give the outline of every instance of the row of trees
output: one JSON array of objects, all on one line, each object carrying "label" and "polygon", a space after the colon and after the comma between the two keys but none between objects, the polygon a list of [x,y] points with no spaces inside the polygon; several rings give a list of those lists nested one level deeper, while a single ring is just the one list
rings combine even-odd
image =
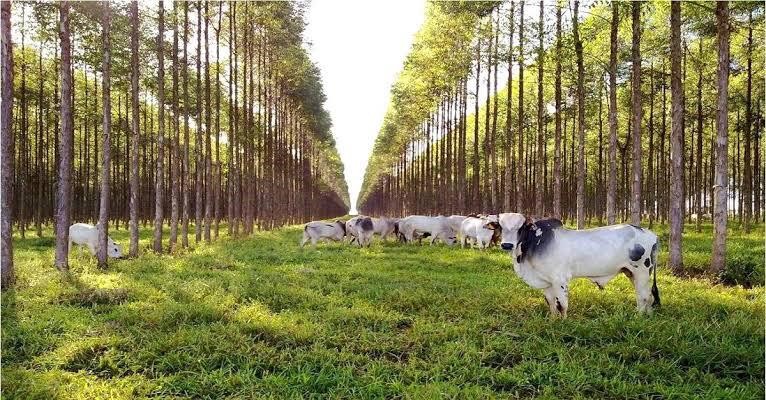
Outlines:
[{"label": "row of trees", "polygon": [[[513,211],[539,216],[553,216],[574,222],[580,229],[587,223],[671,222],[671,267],[681,269],[680,237],[683,219],[698,214],[697,222],[713,213],[717,236],[712,269],[723,267],[727,216],[738,218],[747,232],[752,222],[762,220],[764,192],[761,139],[763,127],[763,64],[764,50],[763,4],[758,2],[720,3],[664,2],[596,2],[584,11],[579,3],[511,1],[460,4],[430,2],[427,16],[392,92],[390,105],[370,159],[357,208],[368,214],[459,213]],[[729,139],[729,121],[734,129]]]},{"label": "row of trees", "polygon": [[[319,71],[303,48],[303,4],[280,2],[176,2],[145,8],[134,1],[129,3],[61,2],[57,3],[3,2],[3,112],[2,116],[3,184],[3,288],[12,281],[11,231],[15,228],[22,237],[31,229],[42,237],[45,225],[54,224],[56,236],[56,268],[68,269],[67,236],[71,222],[97,221],[100,243],[105,243],[109,225],[130,228],[129,256],[138,255],[138,225],[154,224],[153,249],[158,253],[188,246],[192,233],[196,243],[217,238],[223,221],[229,235],[237,236],[290,223],[345,214],[349,205],[342,165],[333,138]],[[100,246],[99,266],[106,266],[105,246]],[[162,229],[169,224],[169,238]]]}]

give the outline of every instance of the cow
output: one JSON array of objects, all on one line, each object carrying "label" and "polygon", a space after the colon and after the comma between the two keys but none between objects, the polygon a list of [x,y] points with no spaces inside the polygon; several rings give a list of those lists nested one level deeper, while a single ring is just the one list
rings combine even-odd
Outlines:
[{"label": "cow", "polygon": [[303,247],[309,240],[315,248],[317,243],[317,242],[324,239],[335,241],[342,241],[346,235],[346,223],[341,220],[337,220],[331,223],[320,221],[313,221],[306,224],[304,228],[303,238],[301,242],[301,247]]},{"label": "cow", "polygon": [[[92,255],[96,255],[99,248],[98,233],[98,229],[92,225],[84,223],[75,223],[69,227],[69,240],[68,245],[70,254],[74,242],[74,244],[87,247]],[[107,256],[111,258],[122,258],[122,253],[121,248],[111,237],[107,237]]]},{"label": "cow", "polygon": [[371,243],[371,240],[374,233],[374,227],[372,218],[360,215],[350,219],[346,223],[346,230],[348,235],[352,237],[351,243],[356,241],[359,247],[367,246],[368,248]]},{"label": "cow", "polygon": [[452,215],[448,217],[447,217],[450,228],[456,233],[460,232],[461,225],[463,222],[467,217],[466,216],[458,215]]},{"label": "cow", "polygon": [[407,242],[431,236],[430,242],[431,246],[438,239],[442,241],[449,246],[453,245],[456,241],[455,234],[449,224],[448,218],[443,216],[432,217],[430,216],[413,215],[404,218],[399,221],[399,230]]},{"label": "cow", "polygon": [[[619,273],[624,273],[631,281],[636,292],[637,309],[639,313],[651,313],[653,307],[661,305],[656,279],[658,239],[656,234],[637,225],[623,224],[584,230],[567,230],[558,219],[532,220],[516,213],[500,214],[499,221],[503,230],[501,248],[511,254],[516,274],[533,288],[543,289],[551,315],[559,315],[566,319],[568,307],[568,285],[572,278],[587,278],[603,290],[604,286]],[[653,272],[653,283],[650,287]]]},{"label": "cow", "polygon": [[372,218],[373,228],[374,234],[380,235],[381,239],[384,240],[390,235],[396,235],[398,232],[398,228],[397,219],[389,218],[381,217],[383,218]]},{"label": "cow", "polygon": [[501,230],[499,222],[490,220],[485,218],[473,217],[466,217],[463,221],[460,227],[459,234],[461,245],[461,247],[465,247],[469,240],[473,243],[477,244],[480,248],[485,249],[491,244],[494,237],[498,235]]}]

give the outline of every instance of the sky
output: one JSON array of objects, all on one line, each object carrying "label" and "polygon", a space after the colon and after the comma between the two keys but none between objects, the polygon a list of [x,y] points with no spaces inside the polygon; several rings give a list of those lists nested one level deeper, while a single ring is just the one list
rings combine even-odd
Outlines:
[{"label": "sky", "polygon": [[345,175],[349,189],[352,213],[356,213],[355,207],[358,194],[373,144],[381,126],[389,101],[390,89],[402,68],[405,58],[409,51],[415,34],[425,19],[425,0],[356,1],[352,0],[312,0],[307,15],[306,39],[312,59],[319,65],[327,100],[326,107],[333,121],[332,131],[345,168]]}]

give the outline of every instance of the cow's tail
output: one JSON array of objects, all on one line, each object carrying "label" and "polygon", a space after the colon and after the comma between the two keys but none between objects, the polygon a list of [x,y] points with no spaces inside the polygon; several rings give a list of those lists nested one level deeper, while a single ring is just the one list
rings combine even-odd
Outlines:
[{"label": "cow's tail", "polygon": [[654,245],[650,254],[651,260],[653,267],[653,285],[651,290],[654,300],[652,306],[657,307],[661,306],[659,290],[657,284],[657,271],[658,267],[657,260],[658,245],[659,241],[657,241]]}]

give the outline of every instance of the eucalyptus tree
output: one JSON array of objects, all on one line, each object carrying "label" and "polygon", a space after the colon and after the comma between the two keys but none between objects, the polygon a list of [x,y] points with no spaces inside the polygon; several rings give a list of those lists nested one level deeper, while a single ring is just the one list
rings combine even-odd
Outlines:
[{"label": "eucalyptus tree", "polygon": [[0,2],[0,36],[2,44],[0,46],[0,78],[2,82],[1,90],[0,119],[0,205],[3,211],[0,215],[0,289],[5,290],[14,285],[15,277],[13,258],[12,228],[13,216],[13,191],[15,138],[12,130],[13,108],[13,52],[11,28],[11,1]]}]

